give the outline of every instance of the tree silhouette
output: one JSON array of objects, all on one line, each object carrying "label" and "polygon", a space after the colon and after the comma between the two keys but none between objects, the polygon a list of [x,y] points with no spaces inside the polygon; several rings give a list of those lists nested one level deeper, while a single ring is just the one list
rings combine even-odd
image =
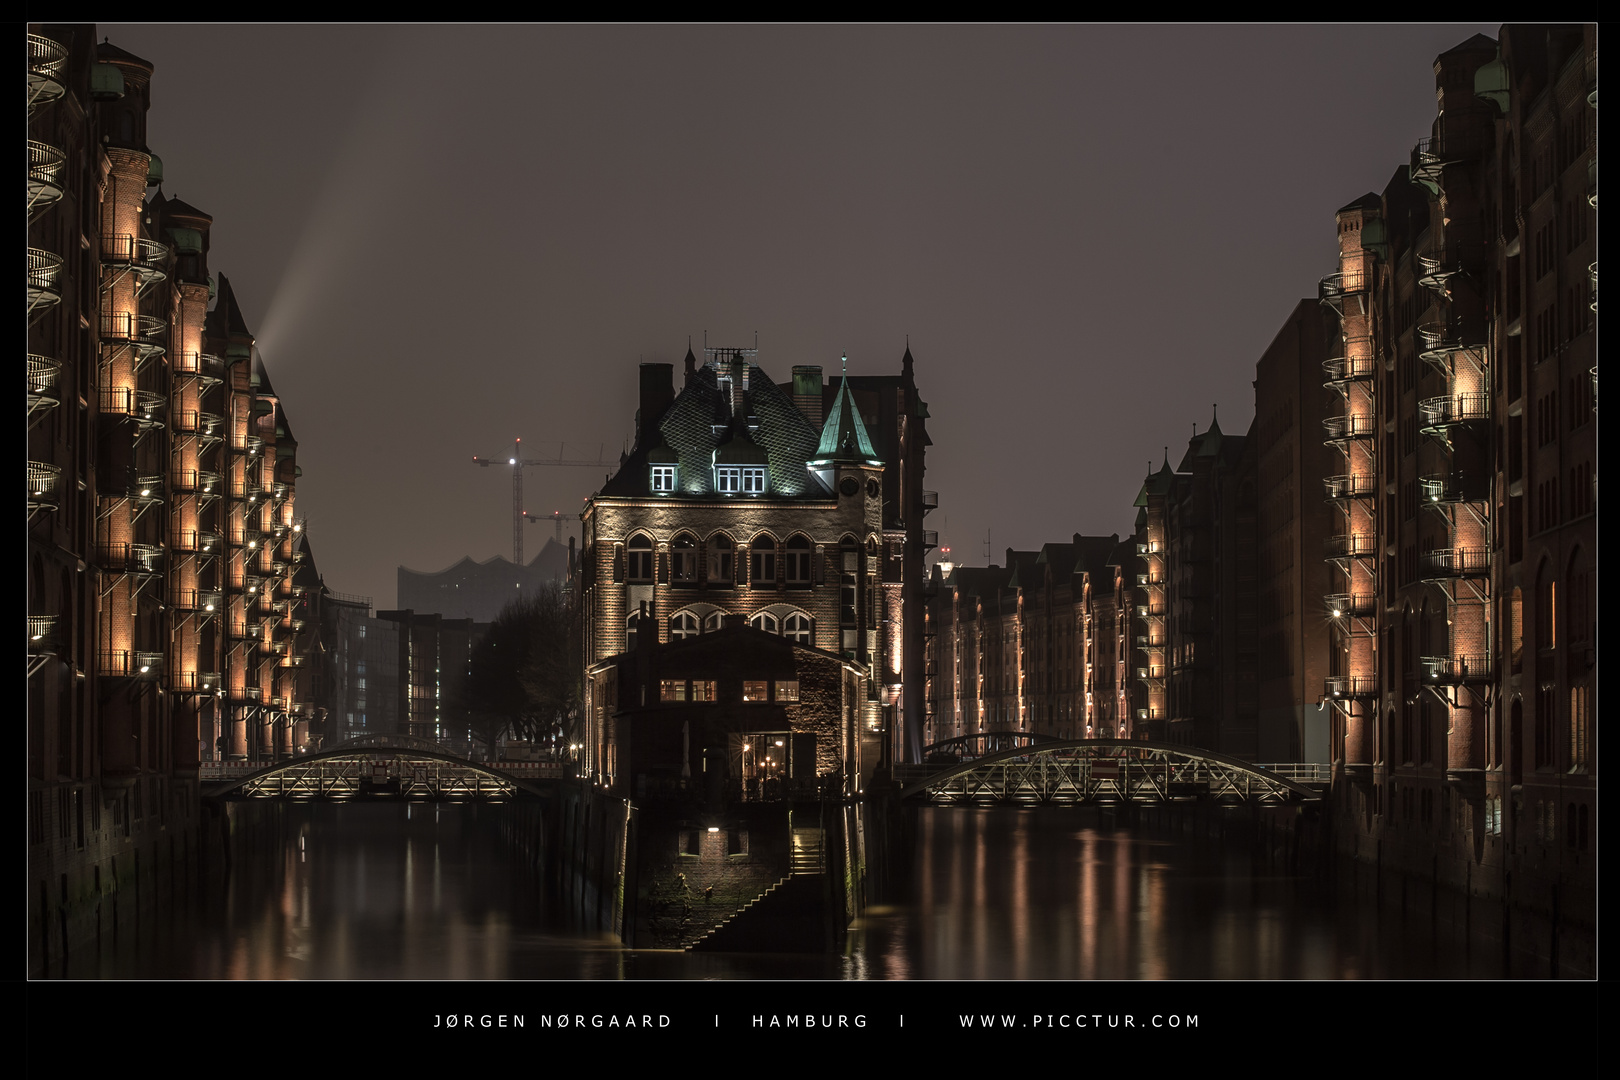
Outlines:
[{"label": "tree silhouette", "polygon": [[581,696],[580,637],[572,597],[560,584],[552,583],[515,598],[502,609],[472,656],[467,690],[474,732],[491,749],[503,732],[537,744],[549,742],[558,747],[568,746],[578,726]]}]

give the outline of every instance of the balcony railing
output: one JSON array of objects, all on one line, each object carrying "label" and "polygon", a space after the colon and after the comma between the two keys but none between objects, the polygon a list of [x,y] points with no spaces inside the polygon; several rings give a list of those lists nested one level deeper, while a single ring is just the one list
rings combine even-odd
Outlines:
[{"label": "balcony railing", "polygon": [[47,615],[43,616],[29,615],[27,619],[28,649],[29,654],[54,652],[57,646],[56,634],[59,617]]},{"label": "balcony railing", "polygon": [[1324,695],[1330,699],[1360,699],[1377,697],[1377,681],[1375,677],[1367,676],[1341,676],[1326,676],[1324,683]]},{"label": "balcony railing", "polygon": [[28,140],[27,199],[27,212],[30,220],[59,200],[63,194],[62,180],[66,159],[64,152],[56,146],[36,140]]},{"label": "balcony railing", "polygon": [[1363,269],[1354,269],[1324,276],[1319,283],[1319,301],[1339,308],[1346,297],[1367,292],[1371,283],[1370,276]]},{"label": "balcony railing", "polygon": [[1440,190],[1444,167],[1476,156],[1483,148],[1483,140],[1467,129],[1453,131],[1442,131],[1440,135],[1420,140],[1412,149],[1409,176],[1412,182],[1422,184],[1438,195]]},{"label": "balcony railing", "polygon": [[1370,474],[1349,474],[1328,477],[1324,478],[1326,497],[1332,500],[1373,497],[1376,493],[1376,477]]},{"label": "balcony railing", "polygon": [[1351,356],[1347,355],[1328,359],[1323,362],[1324,371],[1330,385],[1344,382],[1368,380],[1376,373],[1377,361],[1373,356]]},{"label": "balcony railing", "polygon": [[1374,416],[1370,414],[1351,414],[1324,419],[1324,429],[1330,442],[1366,439],[1372,438],[1375,433],[1376,425]]},{"label": "balcony railing", "polygon": [[215,692],[222,684],[221,674],[217,672],[199,672],[193,671],[176,673],[172,678],[171,684],[174,689],[187,692],[208,693]]},{"label": "balcony railing", "polygon": [[161,348],[161,342],[167,332],[167,322],[160,317],[129,312],[103,312],[100,323],[102,339],[108,341],[133,341],[152,348]]},{"label": "balcony railing", "polygon": [[60,400],[57,387],[62,366],[59,360],[37,354],[27,353],[27,399],[30,421],[37,412],[59,405]]},{"label": "balcony railing", "polygon": [[61,301],[60,277],[66,264],[60,255],[39,248],[27,247],[27,306],[30,319],[38,311]]},{"label": "balcony railing", "polygon": [[1325,557],[1329,559],[1360,558],[1372,556],[1376,550],[1376,538],[1370,534],[1347,534],[1343,535],[1332,535],[1324,538]]},{"label": "balcony railing", "polygon": [[163,559],[163,549],[156,544],[120,542],[104,542],[97,545],[97,559],[102,569],[141,574],[154,574],[160,571]]},{"label": "balcony railing", "polygon": [[1437,431],[1450,426],[1486,420],[1490,418],[1490,395],[1485,393],[1465,393],[1427,399],[1420,402],[1419,407],[1424,432]]},{"label": "balcony railing", "polygon": [[224,606],[223,592],[188,588],[174,589],[173,605],[180,610],[201,612],[207,614],[222,611]]},{"label": "balcony railing", "polygon": [[1419,553],[1420,566],[1426,578],[1432,580],[1455,578],[1476,578],[1489,576],[1490,567],[1490,551],[1485,548],[1442,548]]},{"label": "balcony railing", "polygon": [[1462,271],[1465,259],[1472,261],[1482,253],[1480,244],[1450,243],[1442,246],[1433,246],[1417,255],[1419,270],[1418,280],[1421,285],[1436,291],[1444,291],[1448,279]]},{"label": "balcony railing", "polygon": [[1421,477],[1418,482],[1423,501],[1432,504],[1448,504],[1472,501],[1486,501],[1487,496],[1482,492],[1477,492],[1471,498],[1468,492],[1468,488],[1460,474],[1444,474]]},{"label": "balcony railing", "polygon": [[1376,614],[1377,594],[1330,594],[1324,597],[1325,607],[1330,618],[1358,617],[1367,617]]},{"label": "balcony railing", "polygon": [[28,69],[27,80],[27,105],[30,113],[40,105],[60,98],[65,92],[65,85],[62,79],[69,55],[66,47],[52,39],[39,35],[27,34]]},{"label": "balcony railing", "polygon": [[53,464],[29,460],[27,464],[27,484],[28,504],[31,509],[54,509],[57,505],[56,498],[60,477],[61,468]]},{"label": "balcony railing", "polygon": [[939,493],[936,491],[930,491],[924,490],[921,494],[921,502],[922,508],[925,514],[939,507]]},{"label": "balcony railing", "polygon": [[127,677],[145,680],[157,680],[162,677],[163,657],[161,653],[126,650],[115,650],[100,653],[100,673],[105,676]]},{"label": "balcony railing", "polygon": [[1425,656],[1420,658],[1421,677],[1424,685],[1438,686],[1445,685],[1462,685],[1489,682],[1492,675],[1492,664],[1487,656]]}]

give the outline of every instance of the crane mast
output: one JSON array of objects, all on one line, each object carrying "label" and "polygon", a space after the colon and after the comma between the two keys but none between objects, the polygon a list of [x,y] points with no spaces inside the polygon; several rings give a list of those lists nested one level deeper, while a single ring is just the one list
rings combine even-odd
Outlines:
[{"label": "crane mast", "polygon": [[[534,521],[539,519],[523,510],[523,469],[527,466],[550,466],[611,467],[605,456],[605,444],[600,444],[596,459],[569,458],[566,454],[566,445],[560,443],[557,458],[524,459],[521,455],[521,437],[514,441],[513,451],[505,462],[493,457],[473,456],[474,463],[482,467],[503,464],[512,468],[512,558],[515,565],[523,566],[523,526],[525,519]],[[555,512],[551,516],[555,521],[559,543],[562,519],[576,517]]]}]

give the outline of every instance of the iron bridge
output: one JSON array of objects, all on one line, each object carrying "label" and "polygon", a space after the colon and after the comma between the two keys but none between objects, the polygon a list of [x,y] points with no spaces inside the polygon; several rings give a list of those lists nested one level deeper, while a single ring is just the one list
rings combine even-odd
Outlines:
[{"label": "iron bridge", "polygon": [[1232,756],[1184,746],[1134,740],[1095,739],[1053,742],[1017,747],[949,766],[924,766],[935,771],[904,785],[899,796],[941,804],[988,803],[1049,804],[1081,804],[1107,802],[1206,800],[1279,804],[1317,802],[1322,798],[1319,789]]},{"label": "iron bridge", "polygon": [[556,782],[516,777],[486,763],[477,763],[447,752],[427,740],[409,737],[368,736],[270,765],[253,772],[210,785],[200,792],[206,798],[230,797],[344,800],[368,796],[440,801],[496,801],[510,799],[522,793],[550,799]]}]

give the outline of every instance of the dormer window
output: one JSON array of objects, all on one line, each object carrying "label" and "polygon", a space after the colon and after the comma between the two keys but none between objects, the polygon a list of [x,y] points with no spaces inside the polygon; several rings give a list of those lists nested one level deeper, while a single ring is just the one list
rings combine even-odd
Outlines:
[{"label": "dormer window", "polygon": [[653,465],[651,469],[651,490],[655,492],[672,492],[676,490],[676,467],[672,465]]},{"label": "dormer window", "polygon": [[737,466],[716,466],[716,491],[723,493],[736,493],[740,491],[742,486],[742,469]]},{"label": "dormer window", "polygon": [[742,488],[743,492],[749,494],[760,494],[766,491],[766,468],[761,466],[745,466],[741,469]]}]

